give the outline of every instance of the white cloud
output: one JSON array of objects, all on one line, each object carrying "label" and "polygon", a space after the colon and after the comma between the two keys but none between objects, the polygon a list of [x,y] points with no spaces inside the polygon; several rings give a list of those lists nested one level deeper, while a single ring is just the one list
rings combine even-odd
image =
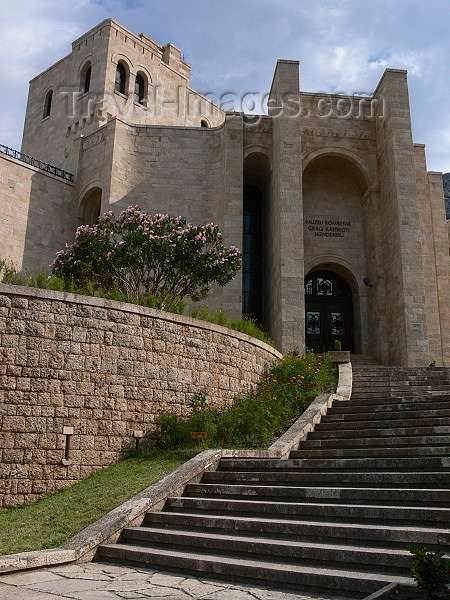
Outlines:
[{"label": "white cloud", "polygon": [[0,55],[7,58],[0,62],[0,77],[8,92],[0,97],[0,142],[19,146],[27,93],[27,80],[69,52],[73,40],[104,18],[111,16],[136,33],[144,32],[161,44],[171,41],[187,54],[192,66],[192,85],[202,91],[225,92],[268,91],[277,58],[299,59],[301,63],[301,88],[308,91],[373,92],[386,67],[408,69],[414,140],[427,144],[428,165],[431,170],[449,169],[450,140],[444,123],[448,123],[448,82],[450,78],[448,30],[449,22],[448,0],[433,0],[432,7],[419,0],[380,0],[369,4],[354,0],[323,0],[319,3],[301,0],[229,0],[225,3],[214,0],[173,0],[164,3],[153,0],[84,0],[75,2],[51,0],[3,0],[0,28]]}]

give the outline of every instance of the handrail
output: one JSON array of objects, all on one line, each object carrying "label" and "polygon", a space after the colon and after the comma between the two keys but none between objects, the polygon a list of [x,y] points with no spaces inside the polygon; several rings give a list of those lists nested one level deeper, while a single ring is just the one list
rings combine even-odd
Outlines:
[{"label": "handrail", "polygon": [[74,182],[74,175],[64,170],[32,157],[19,151],[6,146],[0,143],[0,153],[11,157],[51,174],[61,178],[70,182]]}]

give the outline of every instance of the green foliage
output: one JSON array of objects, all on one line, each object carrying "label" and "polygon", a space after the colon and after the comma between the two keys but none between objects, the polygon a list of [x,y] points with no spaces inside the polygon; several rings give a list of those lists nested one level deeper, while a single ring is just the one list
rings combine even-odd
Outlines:
[{"label": "green foliage", "polygon": [[109,289],[98,287],[91,281],[85,281],[83,285],[76,285],[75,281],[72,277],[67,279],[41,271],[27,272],[16,272],[13,266],[6,263],[6,261],[0,260],[0,279],[1,283],[39,288],[90,296],[105,298],[121,302],[128,302],[156,309],[161,309],[178,314],[183,314],[186,308],[186,303],[182,298],[171,296],[169,293],[164,296],[151,294],[148,292],[137,297],[130,297],[120,289],[114,281],[112,285]]},{"label": "green foliage", "polygon": [[103,214],[95,226],[84,225],[77,229],[74,242],[58,252],[52,266],[52,272],[65,280],[72,279],[78,288],[93,284],[92,296],[97,289],[110,290],[116,285],[117,290],[137,303],[143,294],[149,294],[148,302],[156,302],[158,308],[167,309],[173,302],[174,298],[182,299],[189,296],[194,302],[207,297],[213,281],[223,287],[236,275],[241,263],[240,252],[235,246],[225,247],[217,227],[210,223],[203,226],[189,225],[184,218],[160,214],[152,216],[140,210],[139,206],[129,207],[116,216],[110,211]]},{"label": "green foliage", "polygon": [[264,447],[289,427],[292,422],[305,410],[311,401],[318,393],[331,390],[335,383],[331,368],[331,363],[326,355],[317,357],[310,352],[301,357],[296,353],[291,353],[278,360],[267,369],[254,393],[249,393],[238,396],[230,407],[219,408],[209,400],[205,390],[195,394],[191,401],[191,414],[185,419],[173,412],[159,414],[156,422],[161,432],[157,443],[160,448],[187,448],[192,445],[191,432],[204,431],[207,435],[206,439],[197,441],[200,447]]},{"label": "green foliage", "polygon": [[442,552],[430,552],[426,546],[414,546],[409,550],[414,556],[411,569],[412,575],[418,586],[426,592],[428,600],[433,600],[438,598],[444,592],[449,581],[450,565],[450,561],[444,558]]},{"label": "green foliage", "polygon": [[341,351],[342,349],[342,344],[340,340],[334,340],[334,350],[337,351]]},{"label": "green foliage", "polygon": [[245,318],[238,320],[231,320],[230,316],[222,310],[219,309],[214,312],[210,312],[208,309],[204,307],[200,309],[194,309],[190,311],[190,317],[197,318],[233,329],[265,342],[269,345],[274,346],[274,342],[268,335],[255,321]]}]

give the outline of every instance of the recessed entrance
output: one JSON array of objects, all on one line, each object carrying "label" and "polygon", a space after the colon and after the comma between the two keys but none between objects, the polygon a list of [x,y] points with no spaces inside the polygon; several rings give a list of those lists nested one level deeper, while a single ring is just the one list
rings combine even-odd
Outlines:
[{"label": "recessed entrance", "polygon": [[354,352],[354,322],[352,292],[350,287],[342,276],[330,271],[315,271],[306,277],[305,284],[305,314],[306,344],[307,348],[319,352],[335,349],[335,340],[340,340],[342,349]]}]

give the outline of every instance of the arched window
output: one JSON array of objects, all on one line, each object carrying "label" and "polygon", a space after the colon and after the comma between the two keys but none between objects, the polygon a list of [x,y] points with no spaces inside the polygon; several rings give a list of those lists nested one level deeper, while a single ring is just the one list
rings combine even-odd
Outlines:
[{"label": "arched window", "polygon": [[94,187],[86,194],[82,200],[80,205],[81,207],[80,216],[83,222],[83,223],[91,225],[91,226],[97,224],[100,217],[101,211],[102,190],[98,187]]},{"label": "arched window", "polygon": [[91,76],[91,64],[87,63],[83,68],[81,76],[81,90],[84,94],[90,91]]},{"label": "arched window", "polygon": [[53,93],[51,89],[47,94],[45,98],[43,116],[43,118],[46,118],[50,116],[52,103],[52,99]]},{"label": "arched window", "polygon": [[207,121],[205,120],[201,120],[201,122],[200,126],[204,128],[208,128],[209,126]]},{"label": "arched window", "polygon": [[119,62],[116,67],[115,82],[115,91],[116,91],[122,94],[126,94],[126,69],[123,63]]},{"label": "arched window", "polygon": [[143,76],[139,73],[136,76],[135,82],[134,95],[134,101],[139,104],[143,104],[144,103],[145,95],[145,81]]}]

